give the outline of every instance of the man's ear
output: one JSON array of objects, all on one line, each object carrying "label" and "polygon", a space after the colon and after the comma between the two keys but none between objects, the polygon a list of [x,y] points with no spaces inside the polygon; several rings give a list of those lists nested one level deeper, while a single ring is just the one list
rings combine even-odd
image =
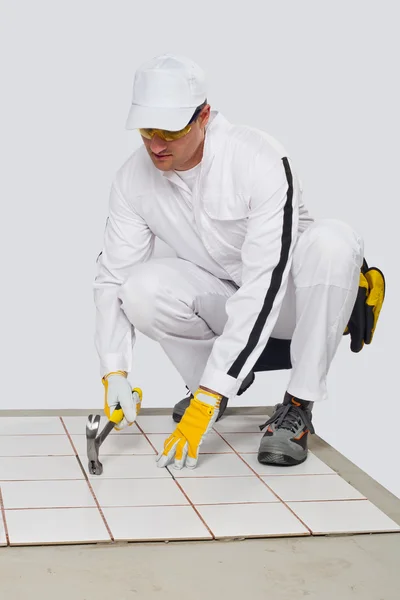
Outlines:
[{"label": "man's ear", "polygon": [[204,127],[207,125],[210,116],[210,112],[211,108],[209,104],[207,104],[204,108],[201,117],[201,126]]}]

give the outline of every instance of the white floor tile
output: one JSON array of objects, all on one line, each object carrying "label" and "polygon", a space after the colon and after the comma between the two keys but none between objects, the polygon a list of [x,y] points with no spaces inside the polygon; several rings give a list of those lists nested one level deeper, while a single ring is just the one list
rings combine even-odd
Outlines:
[{"label": "white floor tile", "polygon": [[0,436],[0,457],[13,456],[41,456],[74,455],[74,451],[67,435],[14,435]]},{"label": "white floor tile", "polygon": [[96,505],[86,480],[65,480],[63,481],[22,481],[2,482],[1,487],[3,495],[4,505],[6,509],[46,508],[95,507]]},{"label": "white floor tile", "polygon": [[316,456],[309,451],[306,461],[299,465],[286,467],[271,465],[264,465],[258,462],[257,454],[241,454],[242,458],[246,461],[255,472],[260,475],[279,476],[283,475],[287,476],[304,475],[334,474],[335,472]]},{"label": "white floor tile", "polygon": [[288,504],[304,523],[312,530],[313,534],[382,532],[391,531],[400,531],[400,526],[398,525],[368,500],[355,500],[350,501],[308,502],[296,502]]},{"label": "white floor tile", "polygon": [[240,415],[237,414],[233,415],[224,415],[223,418],[214,425],[214,429],[220,432],[241,433],[248,432],[261,434],[259,426],[263,424],[268,419],[268,415]]},{"label": "white floor tile", "polygon": [[168,467],[175,478],[196,477],[194,478],[207,477],[244,476],[255,476],[243,461],[236,454],[204,454],[199,456],[199,460],[195,469],[184,468],[180,470],[174,468],[173,463]]},{"label": "white floor tile", "polygon": [[[86,435],[86,426],[88,418],[87,416],[81,416],[65,417],[61,417],[70,435]],[[131,425],[118,432],[114,429],[110,434],[110,436],[116,435],[127,434],[135,434],[140,432],[135,423]],[[107,418],[102,414],[100,422],[99,431],[103,429],[107,422]],[[101,414],[100,413],[93,413],[95,414]]]},{"label": "white floor tile", "polygon": [[195,504],[243,503],[260,502],[279,502],[279,499],[256,477],[225,477],[223,478],[189,478],[180,480],[180,484],[194,505]]},{"label": "white floor tile", "polygon": [[253,537],[299,535],[309,535],[309,531],[301,523],[282,503],[268,503],[264,504],[242,504],[220,505],[196,506],[197,509],[215,536],[219,538],[232,537]]},{"label": "white floor tile", "polygon": [[116,540],[169,540],[192,539],[211,539],[212,537],[192,507],[188,506],[164,506],[160,507],[107,508],[102,510],[115,539]]},{"label": "white floor tile", "polygon": [[16,510],[6,511],[6,516],[10,540],[10,545],[45,544],[99,542],[111,541],[107,529],[97,508],[70,508],[72,509]]},{"label": "white floor tile", "polygon": [[[111,433],[105,440],[101,446],[99,453],[100,457],[107,455],[127,455],[142,454],[155,455],[155,452],[150,444],[146,439],[145,436],[139,433],[134,435],[114,435]],[[87,446],[86,435],[72,435],[71,437],[78,454],[85,461],[87,457]]]},{"label": "white floor tile", "polygon": [[[216,453],[233,453],[234,451],[229,446],[216,432],[210,431],[200,448],[200,454],[209,453],[215,454]],[[167,434],[148,434],[148,437],[159,453],[163,449],[164,443],[168,436]]]},{"label": "white floor tile", "polygon": [[263,477],[263,479],[280,498],[284,501],[315,501],[338,500],[365,499],[365,497],[338,475],[305,475],[296,477],[289,476],[273,477]]},{"label": "white floor tile", "polygon": [[139,414],[137,421],[138,424],[144,433],[162,433],[168,435],[174,431],[177,425],[173,420],[172,415],[146,415],[144,416]]},{"label": "white floor tile", "polygon": [[103,507],[112,507],[123,506],[127,507],[161,505],[188,505],[189,503],[184,494],[182,493],[177,484],[171,477],[160,479],[143,479],[139,480],[133,479],[104,479],[100,478],[90,481],[99,503]]},{"label": "white floor tile", "polygon": [[26,435],[35,434],[39,435],[52,434],[65,434],[65,431],[59,418],[60,417],[0,417],[0,435]]},{"label": "white floor tile", "polygon": [[[156,455],[108,455],[102,456],[100,453],[100,461],[103,465],[103,473],[101,476],[102,479],[120,479],[155,478],[171,478],[169,471],[165,468],[159,468],[156,463]],[[82,463],[87,473],[88,473],[88,466],[87,461]],[[98,479],[100,476],[88,474],[91,479]]]},{"label": "white floor tile", "polygon": [[221,432],[222,437],[231,445],[236,452],[241,453],[258,453],[258,451],[262,434],[258,433],[233,433]]},{"label": "white floor tile", "polygon": [[75,456],[58,456],[56,457],[9,457],[1,458],[0,463],[0,481],[5,480],[15,481],[22,480],[32,480],[83,479],[83,474]]},{"label": "white floor tile", "polygon": [[[63,416],[62,419],[70,435],[74,434],[81,435],[86,435],[86,424],[88,420],[88,416],[74,416],[70,417],[66,416]],[[103,428],[107,421],[107,419],[103,416],[100,422],[100,430]]]}]

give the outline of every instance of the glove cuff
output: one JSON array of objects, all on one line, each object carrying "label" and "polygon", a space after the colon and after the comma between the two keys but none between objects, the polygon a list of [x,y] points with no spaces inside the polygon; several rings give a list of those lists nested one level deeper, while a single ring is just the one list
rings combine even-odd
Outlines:
[{"label": "glove cuff", "polygon": [[221,394],[217,394],[201,388],[198,388],[194,394],[194,398],[204,403],[215,407],[219,405],[223,397]]},{"label": "glove cuff", "polygon": [[104,384],[108,377],[115,374],[123,376],[126,378],[127,378],[127,374],[128,375],[126,371],[118,370],[119,371],[114,371],[110,372],[102,377],[102,380],[103,384]]}]

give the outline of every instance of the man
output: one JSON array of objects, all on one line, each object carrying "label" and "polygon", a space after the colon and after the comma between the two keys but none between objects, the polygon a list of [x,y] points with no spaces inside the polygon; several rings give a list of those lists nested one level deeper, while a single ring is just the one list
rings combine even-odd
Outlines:
[{"label": "man", "polygon": [[[159,342],[187,385],[191,396],[175,405],[174,420],[179,423],[156,460],[160,468],[172,462],[176,468],[196,467],[201,442],[225,409],[227,402],[252,384],[255,372],[279,368],[292,368],[289,385],[272,418],[267,421],[258,454],[259,461],[266,464],[295,465],[306,460],[308,435],[313,432],[312,405],[327,398],[326,379],[330,365],[350,319],[359,291],[360,270],[363,264],[363,241],[347,224],[333,220],[313,221],[303,203],[301,185],[287,152],[275,139],[258,129],[232,124],[208,104],[205,74],[195,63],[183,57],[166,54],[150,60],[136,72],[127,129],[138,129],[144,142],[117,172],[112,186],[103,249],[98,258],[94,289],[96,308],[96,341],[105,393],[105,413],[122,427],[134,422],[137,413],[136,400],[128,380],[136,329]],[[176,258],[151,258],[156,235],[176,251]]]}]

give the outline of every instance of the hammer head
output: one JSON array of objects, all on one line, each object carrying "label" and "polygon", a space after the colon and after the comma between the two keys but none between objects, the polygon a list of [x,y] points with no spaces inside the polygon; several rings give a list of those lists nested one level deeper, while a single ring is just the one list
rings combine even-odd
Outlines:
[{"label": "hammer head", "polygon": [[[89,415],[86,427],[88,469],[90,474],[101,475],[103,471],[103,466],[99,460],[99,449],[106,438],[117,424],[109,419],[100,434],[99,431],[101,415]],[[140,388],[134,388],[132,392],[136,401],[137,411],[139,413],[142,396],[142,392]],[[116,410],[120,410],[122,405],[118,402],[116,406]]]}]

